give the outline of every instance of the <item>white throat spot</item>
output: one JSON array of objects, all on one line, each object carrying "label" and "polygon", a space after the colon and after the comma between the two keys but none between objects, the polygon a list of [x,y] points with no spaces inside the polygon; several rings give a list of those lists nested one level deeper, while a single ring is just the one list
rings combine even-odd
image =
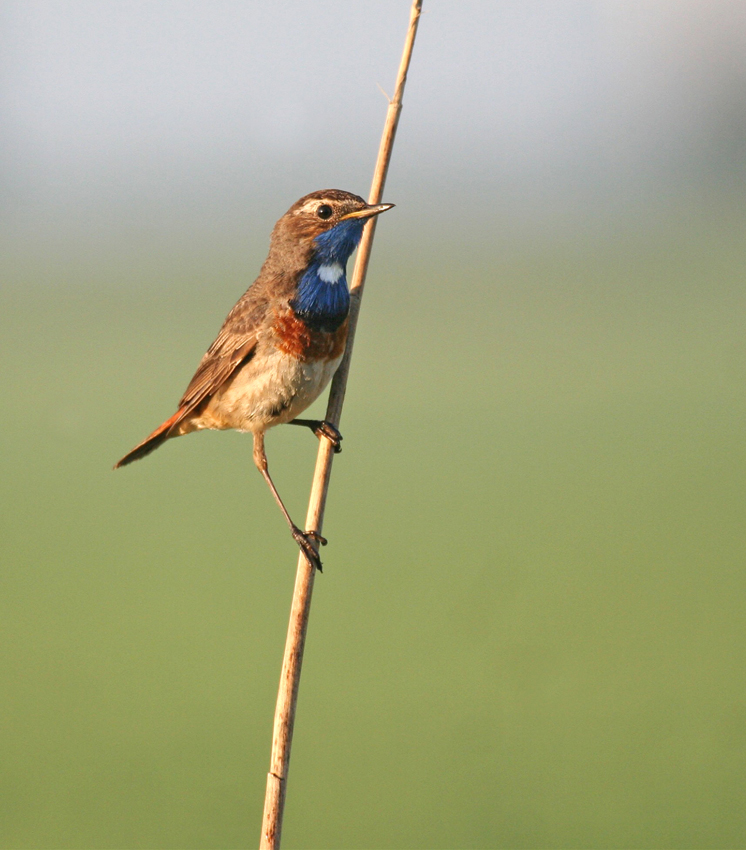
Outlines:
[{"label": "white throat spot", "polygon": [[326,283],[331,284],[337,283],[344,273],[344,270],[341,264],[337,263],[328,264],[319,266],[318,271],[318,276],[320,280]]}]

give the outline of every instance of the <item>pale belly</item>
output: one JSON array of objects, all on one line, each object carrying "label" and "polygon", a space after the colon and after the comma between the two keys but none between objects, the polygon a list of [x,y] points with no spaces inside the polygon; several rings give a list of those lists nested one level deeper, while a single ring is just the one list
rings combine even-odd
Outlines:
[{"label": "pale belly", "polygon": [[327,385],[341,362],[342,356],[330,361],[302,362],[275,349],[271,354],[252,359],[231,378],[210,400],[204,409],[188,423],[187,430],[214,429],[235,429],[241,431],[262,432],[273,426],[286,423],[295,418],[316,400]]}]

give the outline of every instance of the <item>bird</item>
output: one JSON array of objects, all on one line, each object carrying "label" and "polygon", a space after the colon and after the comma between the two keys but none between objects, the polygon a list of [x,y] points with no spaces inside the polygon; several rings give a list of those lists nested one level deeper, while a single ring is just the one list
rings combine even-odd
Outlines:
[{"label": "bird", "polygon": [[309,193],[295,202],[273,227],[268,255],[258,276],[228,314],[218,334],[203,357],[174,414],[116,463],[115,470],[147,455],[170,439],[203,429],[234,430],[253,434],[253,460],[278,504],[296,543],[312,568],[323,569],[317,546],[327,542],[317,530],[302,531],[292,520],[270,476],[264,444],[265,431],[282,423],[309,427],[319,439],[328,439],[336,452],[340,451],[341,433],[328,421],[297,418],[323,391],[340,364],[347,342],[350,296],[346,278],[346,263],[361,239],[366,222],[395,206],[388,203],[368,204],[362,197],[342,190],[328,189]]}]

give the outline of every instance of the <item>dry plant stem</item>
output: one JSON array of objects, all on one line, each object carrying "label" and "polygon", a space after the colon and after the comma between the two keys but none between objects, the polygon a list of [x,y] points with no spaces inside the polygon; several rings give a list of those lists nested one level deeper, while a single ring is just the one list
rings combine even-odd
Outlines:
[{"label": "dry plant stem", "polygon": [[[268,774],[260,846],[260,850],[279,850],[288,771],[300,675],[315,572],[302,553],[299,558],[274,722],[270,770]],[[376,225],[374,218],[366,227],[358,251],[350,288],[351,296],[348,338],[345,355],[332,383],[327,410],[326,420],[338,427],[341,416],[360,306]],[[369,197],[369,204],[380,204],[402,105],[402,99],[423,0],[414,0],[411,8],[409,26],[398,74],[394,96],[390,101]],[[321,533],[334,451],[331,442],[322,438],[320,442],[305,527]]]}]

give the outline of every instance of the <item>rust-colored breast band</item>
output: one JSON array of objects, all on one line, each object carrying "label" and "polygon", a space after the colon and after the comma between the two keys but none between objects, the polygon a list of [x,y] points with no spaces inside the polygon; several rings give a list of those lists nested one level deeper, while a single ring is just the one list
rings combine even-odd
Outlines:
[{"label": "rust-colored breast band", "polygon": [[303,362],[328,361],[335,360],[341,356],[345,347],[348,328],[347,320],[336,330],[332,332],[313,330],[290,310],[282,313],[277,312],[272,326],[277,348],[283,352]]}]

